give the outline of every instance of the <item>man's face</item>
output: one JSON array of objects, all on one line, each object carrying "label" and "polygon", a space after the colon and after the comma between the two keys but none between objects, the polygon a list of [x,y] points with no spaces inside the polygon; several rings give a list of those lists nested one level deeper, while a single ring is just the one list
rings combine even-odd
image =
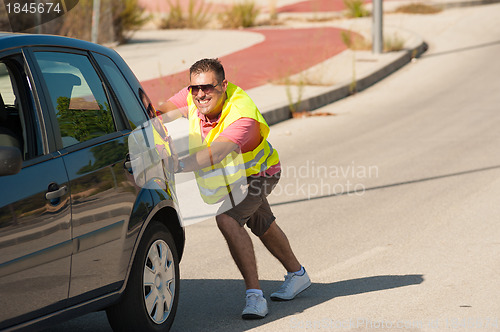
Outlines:
[{"label": "man's face", "polygon": [[[220,112],[225,101],[225,93],[227,86],[227,81],[218,82],[215,74],[212,70],[208,72],[204,72],[197,74],[192,74],[190,78],[190,84],[193,88],[192,91],[193,100],[199,112],[209,118],[215,118]],[[206,85],[212,85],[214,88]]]}]

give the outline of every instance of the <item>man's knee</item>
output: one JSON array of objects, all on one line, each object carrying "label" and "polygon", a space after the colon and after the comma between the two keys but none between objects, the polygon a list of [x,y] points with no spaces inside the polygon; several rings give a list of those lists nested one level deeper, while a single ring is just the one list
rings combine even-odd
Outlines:
[{"label": "man's knee", "polygon": [[225,214],[221,214],[216,216],[216,220],[218,228],[223,232],[236,227],[241,227],[237,221],[231,217]]},{"label": "man's knee", "polygon": [[277,229],[281,230],[274,220],[269,225],[262,230],[260,235],[258,235],[260,239],[261,238],[262,239],[263,237],[270,236],[275,233]]}]

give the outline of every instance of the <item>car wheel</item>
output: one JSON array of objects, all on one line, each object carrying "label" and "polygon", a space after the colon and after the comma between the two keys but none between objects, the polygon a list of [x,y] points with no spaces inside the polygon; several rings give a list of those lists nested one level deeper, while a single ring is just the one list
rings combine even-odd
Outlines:
[{"label": "car wheel", "polygon": [[146,229],[137,251],[125,292],[120,302],[106,310],[110,326],[116,331],[165,331],[169,329],[173,322],[177,307],[179,290],[179,265],[177,251],[171,234],[163,224],[154,223]]}]

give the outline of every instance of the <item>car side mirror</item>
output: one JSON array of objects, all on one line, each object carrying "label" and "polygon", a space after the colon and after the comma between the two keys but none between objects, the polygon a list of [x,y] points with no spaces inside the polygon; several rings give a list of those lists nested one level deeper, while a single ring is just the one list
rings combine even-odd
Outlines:
[{"label": "car side mirror", "polygon": [[14,147],[4,146],[0,146],[0,176],[13,175],[18,173],[21,169],[23,160],[21,152],[18,148]]}]

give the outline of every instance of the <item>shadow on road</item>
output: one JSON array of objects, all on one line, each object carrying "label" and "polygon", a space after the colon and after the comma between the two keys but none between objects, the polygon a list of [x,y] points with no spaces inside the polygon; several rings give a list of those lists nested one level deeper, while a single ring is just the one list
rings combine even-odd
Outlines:
[{"label": "shadow on road", "polygon": [[[245,331],[300,312],[338,297],[360,294],[420,284],[424,281],[423,275],[413,275],[385,275],[346,280],[326,284],[318,283],[313,283],[309,289],[305,291],[292,301],[286,302],[272,302],[268,298],[269,314],[265,319],[250,321],[243,321],[240,316],[244,305],[243,291],[244,285],[242,280],[221,280],[185,279],[181,281],[180,300],[175,322],[172,331]],[[269,295],[281,285],[281,281],[261,281],[261,286],[265,294]],[[318,319],[325,319],[329,317],[318,317]]]},{"label": "shadow on road", "polygon": [[438,56],[452,54],[461,52],[466,51],[474,50],[486,47],[495,46],[499,45],[500,41],[495,41],[493,42],[485,43],[476,45],[459,48],[451,50],[443,51],[434,53],[430,53],[422,55],[421,58],[424,59],[426,58]]}]

